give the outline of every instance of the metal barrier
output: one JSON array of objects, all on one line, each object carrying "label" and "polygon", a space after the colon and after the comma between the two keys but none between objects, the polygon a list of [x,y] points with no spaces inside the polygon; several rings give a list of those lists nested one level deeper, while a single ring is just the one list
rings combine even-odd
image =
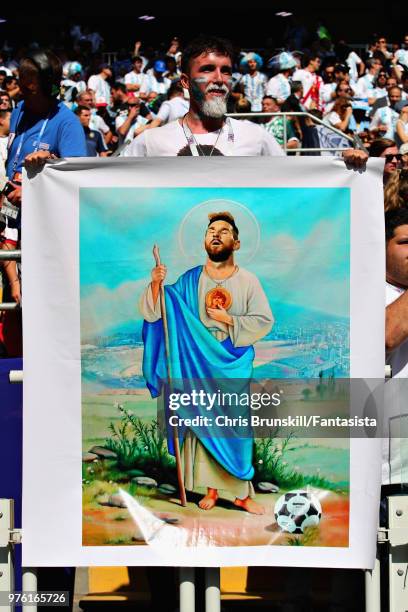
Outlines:
[{"label": "metal barrier", "polygon": [[[287,143],[287,117],[302,117],[311,119],[314,122],[325,127],[327,129],[337,135],[349,141],[351,147],[362,150],[367,153],[368,152],[358,135],[350,135],[345,133],[331,125],[326,123],[321,119],[306,111],[301,112],[262,112],[240,113],[229,113],[225,116],[236,118],[247,118],[252,119],[258,117],[271,117],[276,116],[284,118],[283,125],[284,138],[283,147],[284,152],[288,152]],[[322,152],[341,151],[346,149],[346,147],[334,147],[328,148],[321,147],[317,148],[296,148],[288,150],[293,153],[314,152]]]}]

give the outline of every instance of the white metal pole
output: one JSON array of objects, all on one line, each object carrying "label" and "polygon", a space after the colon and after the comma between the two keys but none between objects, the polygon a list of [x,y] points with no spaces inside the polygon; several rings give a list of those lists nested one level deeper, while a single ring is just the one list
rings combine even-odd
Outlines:
[{"label": "white metal pole", "polygon": [[221,612],[221,604],[220,581],[220,568],[215,567],[213,568],[206,568],[205,573],[205,612]]},{"label": "white metal pole", "polygon": [[9,375],[9,382],[13,384],[18,383],[22,383],[23,381],[23,370],[10,370]]},{"label": "white metal pole", "polygon": [[393,612],[406,612],[408,609],[408,587],[407,583],[408,571],[408,495],[393,495],[388,498],[388,527],[389,549],[389,609]]},{"label": "white metal pole", "polygon": [[380,562],[378,558],[376,558],[374,567],[372,571],[368,570],[365,571],[365,612],[381,612],[381,603],[380,580]]},{"label": "white metal pole", "polygon": [[180,608],[180,612],[195,612],[195,572],[194,568],[184,567],[179,568],[179,590]]},{"label": "white metal pole", "polygon": [[[11,593],[14,591],[14,562],[13,547],[10,543],[10,530],[14,528],[14,500],[10,499],[0,499],[0,594]],[[8,603],[4,605],[0,605],[0,612],[12,612],[13,606]]]},{"label": "white metal pole", "polygon": [[[37,568],[23,568],[22,572],[22,589],[24,592],[37,593]],[[29,604],[23,604],[22,608],[23,612],[37,612],[37,604],[27,603]]]}]

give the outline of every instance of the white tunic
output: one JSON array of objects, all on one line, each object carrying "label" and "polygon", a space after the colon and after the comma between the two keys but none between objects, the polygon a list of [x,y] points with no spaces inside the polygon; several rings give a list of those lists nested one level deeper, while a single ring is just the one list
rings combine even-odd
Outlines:
[{"label": "white tunic", "polygon": [[[213,281],[204,271],[200,276],[198,290],[199,312],[200,319],[214,337],[221,341],[230,336],[232,342],[236,347],[252,345],[270,332],[273,324],[273,316],[265,294],[259,281],[256,276],[243,268],[239,268],[231,277],[222,282],[222,286],[229,291],[232,296],[232,304],[228,311],[234,322],[233,326],[218,322],[209,318],[206,311],[205,300],[206,293],[217,286],[217,281]],[[249,496],[253,496],[254,490],[251,482],[239,479],[227,472],[208,452],[193,432],[188,431],[181,450],[181,456],[184,474],[184,481],[187,490],[205,493],[207,488],[217,489],[220,497],[244,499]],[[145,321],[154,322],[161,318],[159,299],[154,306],[152,294],[151,284],[145,290],[141,298],[140,309]]]}]

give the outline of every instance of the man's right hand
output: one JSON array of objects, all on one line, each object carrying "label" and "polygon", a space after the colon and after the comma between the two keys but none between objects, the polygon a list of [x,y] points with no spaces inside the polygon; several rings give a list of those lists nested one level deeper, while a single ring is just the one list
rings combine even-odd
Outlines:
[{"label": "man's right hand", "polygon": [[164,264],[160,264],[152,269],[151,275],[153,284],[160,286],[165,279],[166,278],[167,270],[166,266]]},{"label": "man's right hand", "polygon": [[159,295],[161,285],[165,279],[167,273],[167,269],[165,265],[161,264],[152,269],[151,275],[152,279],[152,294],[154,306],[156,305]]}]

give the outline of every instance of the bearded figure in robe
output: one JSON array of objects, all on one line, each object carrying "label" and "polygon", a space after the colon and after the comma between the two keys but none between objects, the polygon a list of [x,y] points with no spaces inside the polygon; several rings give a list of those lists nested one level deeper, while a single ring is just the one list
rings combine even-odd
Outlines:
[{"label": "bearded figure in robe", "polygon": [[[239,230],[231,213],[224,211],[209,214],[209,222],[204,234],[204,247],[207,255],[205,264],[188,270],[172,285],[164,285],[165,293],[172,378],[182,380],[229,381],[234,388],[234,381],[246,381],[247,389],[252,376],[255,344],[270,332],[274,319],[265,293],[257,277],[235,263],[235,254],[240,248]],[[186,490],[204,494],[198,505],[202,510],[212,510],[220,497],[228,499],[237,506],[251,513],[264,514],[264,508],[254,500],[252,453],[253,455],[253,433],[243,436],[233,434],[218,436],[210,431],[203,435],[203,428],[179,428],[182,465]],[[144,346],[143,373],[152,397],[159,397],[163,391],[166,378],[166,351],[159,296],[161,286],[167,275],[166,265],[155,266],[151,273],[151,281],[144,291],[140,303],[140,309],[144,319],[143,336]],[[215,413],[236,416],[235,407],[217,406]],[[169,451],[174,453],[173,443],[170,435],[168,441]]]}]

